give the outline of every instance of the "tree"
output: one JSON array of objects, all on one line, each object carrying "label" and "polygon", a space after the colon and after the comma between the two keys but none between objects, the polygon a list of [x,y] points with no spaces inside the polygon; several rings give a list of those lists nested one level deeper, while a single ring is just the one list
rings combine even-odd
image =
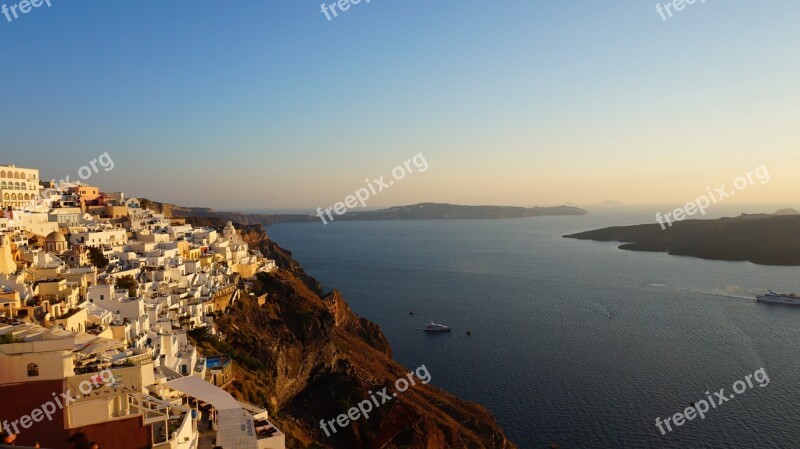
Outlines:
[{"label": "tree", "polygon": [[136,297],[139,284],[134,278],[133,276],[127,275],[117,279],[116,284],[116,289],[127,289],[130,297]]},{"label": "tree", "polygon": [[10,334],[2,334],[4,335],[0,335],[0,344],[4,344],[17,343],[25,342],[21,339],[14,336]]},{"label": "tree", "polygon": [[109,260],[105,256],[100,248],[96,247],[89,247],[88,254],[90,260],[93,265],[99,269],[102,269],[109,265]]}]

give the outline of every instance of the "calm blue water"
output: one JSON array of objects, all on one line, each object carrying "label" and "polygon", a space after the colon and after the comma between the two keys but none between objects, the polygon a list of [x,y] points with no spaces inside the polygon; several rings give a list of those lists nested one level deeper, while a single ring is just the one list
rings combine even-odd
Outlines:
[{"label": "calm blue water", "polygon": [[[600,215],[581,217],[556,217],[504,220],[364,222],[286,224],[269,227],[270,236],[289,250],[327,289],[340,288],[356,312],[380,324],[389,339],[399,361],[410,368],[426,364],[436,385],[489,408],[520,448],[547,448],[553,439],[565,448],[795,448],[800,446],[800,358],[800,308],[757,304],[750,298],[768,289],[800,291],[800,268],[764,267],[746,263],[715,262],[658,254],[621,251],[613,244],[563,239],[561,235],[616,224],[652,222],[652,214]],[[756,387],[709,412],[705,420],[694,419],[663,437],[654,424],[656,417],[666,418],[703,398],[706,391],[731,390],[731,384],[763,366],[772,381],[766,388]],[[457,329],[451,335],[427,335],[418,329],[429,320],[451,324]]]}]

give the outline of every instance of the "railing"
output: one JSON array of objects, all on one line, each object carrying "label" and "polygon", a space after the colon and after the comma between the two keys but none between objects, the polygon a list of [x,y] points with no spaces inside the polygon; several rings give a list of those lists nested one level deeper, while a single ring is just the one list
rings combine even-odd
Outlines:
[{"label": "railing", "polygon": [[255,415],[263,413],[268,411],[264,408],[264,407],[241,400],[237,399],[238,402],[242,405],[243,409],[244,409],[250,412]]},{"label": "railing", "polygon": [[142,354],[138,354],[134,355],[118,360],[114,361],[115,364],[119,364],[123,365],[129,363],[132,365],[146,365],[152,363],[152,359],[150,353],[146,353]]}]

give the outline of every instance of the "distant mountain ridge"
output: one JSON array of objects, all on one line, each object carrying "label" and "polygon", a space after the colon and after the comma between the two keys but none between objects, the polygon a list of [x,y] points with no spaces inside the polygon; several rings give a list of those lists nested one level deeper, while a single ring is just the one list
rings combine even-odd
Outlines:
[{"label": "distant mountain ridge", "polygon": [[[373,211],[352,211],[340,216],[333,215],[336,221],[378,220],[414,220],[437,219],[487,219],[520,218],[543,216],[571,216],[588,214],[586,210],[570,206],[538,207],[496,206],[470,206],[441,203],[419,203],[414,205],[399,206]],[[188,207],[142,199],[144,206],[173,218],[185,218],[192,217],[235,222],[243,225],[303,222],[312,222],[321,220],[318,216],[313,214],[250,214],[238,212],[225,212],[203,207]]]},{"label": "distant mountain ridge", "polygon": [[412,205],[398,206],[374,211],[350,212],[340,217],[336,217],[337,220],[409,220],[432,219],[485,219],[520,218],[542,216],[571,215],[584,215],[588,212],[576,207],[566,206],[544,207],[530,207],[532,208],[509,206],[474,206],[456,205],[444,203],[420,203]]}]

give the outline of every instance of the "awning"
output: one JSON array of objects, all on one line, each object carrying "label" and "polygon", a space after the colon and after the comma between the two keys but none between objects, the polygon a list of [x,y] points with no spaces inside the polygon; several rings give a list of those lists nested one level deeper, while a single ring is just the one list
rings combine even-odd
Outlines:
[{"label": "awning", "polygon": [[164,383],[166,387],[179,391],[196,399],[212,405],[217,411],[218,420],[216,444],[224,449],[258,449],[258,442],[254,427],[252,415],[244,410],[239,402],[228,393],[220,388],[195,376],[187,376]]},{"label": "awning", "polygon": [[90,355],[102,353],[114,349],[121,349],[125,348],[125,344],[119,341],[115,340],[102,338],[98,338],[97,340],[90,343],[84,346],[78,351],[85,355]]}]

